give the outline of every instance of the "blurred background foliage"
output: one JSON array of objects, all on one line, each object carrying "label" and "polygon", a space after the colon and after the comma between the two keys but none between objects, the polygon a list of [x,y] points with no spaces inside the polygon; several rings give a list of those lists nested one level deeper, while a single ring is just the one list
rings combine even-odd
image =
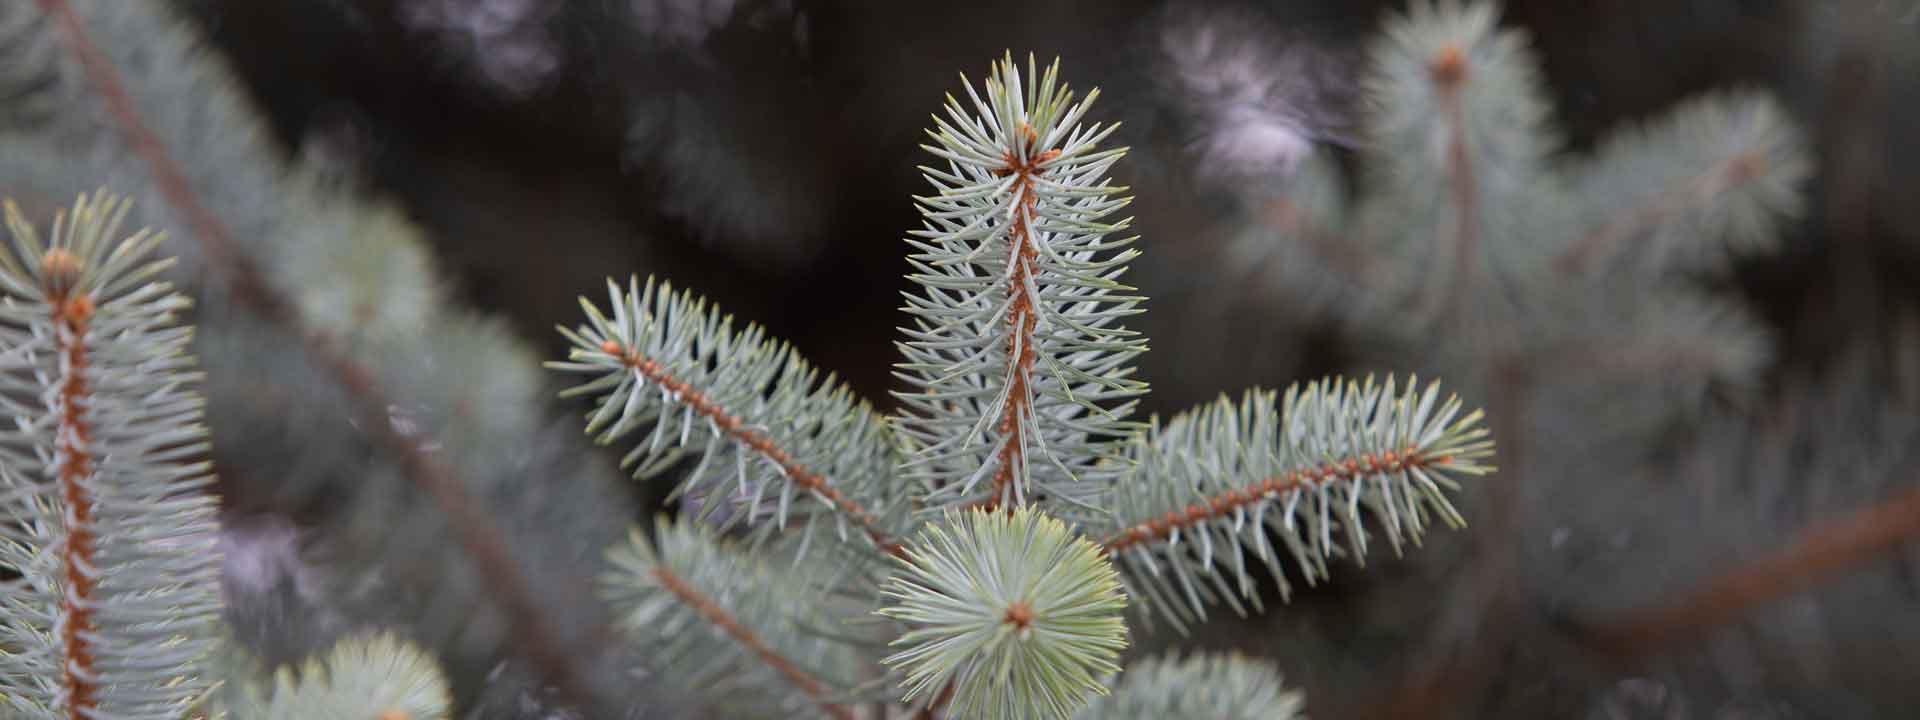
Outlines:
[{"label": "blurred background foliage", "polygon": [[[506,316],[537,344],[572,313],[570,298],[608,273],[632,269],[666,275],[769,327],[875,400],[886,398],[902,272],[900,235],[912,225],[920,126],[960,70],[976,74],[1002,49],[1062,56],[1077,84],[1101,86],[1135,156],[1118,170],[1137,195],[1137,226],[1147,241],[1135,281],[1153,299],[1143,324],[1156,349],[1143,360],[1159,413],[1189,407],[1220,387],[1276,385],[1330,371],[1419,369],[1432,362],[1348,333],[1300,277],[1250,271],[1235,246],[1264,219],[1235,205],[1235,190],[1285,173],[1305,156],[1354,166],[1365,43],[1395,2],[1082,2],[876,3],[793,0],[376,0],[293,3],[193,0],[185,4],[232,61],[288,153],[325,164],[368,193],[394,196],[425,229],[468,302]],[[1616,463],[1536,462],[1496,478],[1529,520],[1437,539],[1443,551],[1348,574],[1262,619],[1215,621],[1201,641],[1270,655],[1307,690],[1317,716],[1392,714],[1524,717],[1861,717],[1913,706],[1920,561],[1911,542],[1828,585],[1619,664],[1581,644],[1581,624],[1673,597],[1740,558],[1764,555],[1816,520],[1888,497],[1907,484],[1920,344],[1914,277],[1920,268],[1920,204],[1906,201],[1920,168],[1910,128],[1920,126],[1920,7],[1893,2],[1614,1],[1512,3],[1501,21],[1531,34],[1567,153],[1592,151],[1607,131],[1647,120],[1688,96],[1731,87],[1771,90],[1805,133],[1815,163],[1802,216],[1786,224],[1778,251],[1750,254],[1702,281],[1762,321],[1769,358],[1754,386],[1709,397],[1706,407]],[[1539,432],[1581,434],[1593,418],[1544,400],[1528,416]],[[1579,386],[1585,374],[1529,366],[1535,384]],[[1520,557],[1508,567],[1485,559],[1489,544]]]},{"label": "blurred background foliage", "polygon": [[[1352,300],[1285,266],[1294,256],[1269,229],[1287,219],[1248,209],[1247,188],[1270,182],[1297,198],[1314,189],[1285,184],[1304,163],[1331,163],[1336,183],[1357,184],[1366,46],[1397,2],[1062,0],[953,3],[810,0],[174,0],[226,56],[284,152],[341,186],[394,204],[422,229],[461,302],[504,318],[532,346],[557,357],[576,295],[626,271],[661,274],[768,328],[884,404],[904,282],[901,235],[913,226],[924,121],[964,70],[976,78],[1002,50],[1060,57],[1076,86],[1103,88],[1102,115],[1125,122],[1117,141],[1136,150],[1116,171],[1137,196],[1135,225],[1145,240],[1133,280],[1152,300],[1141,324],[1155,348],[1141,361],[1154,413],[1189,408],[1222,387],[1275,386],[1329,372],[1428,370],[1459,317],[1389,342],[1329,310]],[[1496,430],[1523,428],[1534,456],[1509,467],[1466,509],[1474,530],[1433,538],[1434,550],[1344,573],[1261,618],[1216,617],[1195,642],[1272,657],[1319,717],[1899,718],[1920,699],[1920,545],[1904,541],[1782,600],[1728,610],[1657,646],[1621,651],[1593,629],[1639,608],[1657,607],[1730,567],[1767,555],[1819,523],[1910,489],[1920,397],[1920,204],[1910,200],[1920,172],[1920,3],[1913,0],[1510,2],[1500,22],[1530,35],[1565,156],[1585,156],[1613,130],[1653,120],[1684,99],[1727,88],[1770,91],[1803,135],[1812,165],[1801,214],[1781,225],[1778,246],[1687,277],[1764,328],[1756,369],[1633,445],[1591,445],[1608,409],[1572,398],[1591,378],[1549,359],[1460,383],[1497,395],[1522,376],[1531,387],[1523,410],[1490,405]],[[274,538],[292,531],[241,496],[235,536]]]}]

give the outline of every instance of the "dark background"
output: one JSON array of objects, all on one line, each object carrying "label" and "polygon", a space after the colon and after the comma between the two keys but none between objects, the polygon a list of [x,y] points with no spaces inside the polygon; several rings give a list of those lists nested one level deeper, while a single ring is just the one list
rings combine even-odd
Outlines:
[{"label": "dark background", "polygon": [[[1118,139],[1137,150],[1116,172],[1140,197],[1133,209],[1144,243],[1135,281],[1153,300],[1141,326],[1155,342],[1142,370],[1155,387],[1146,409],[1164,414],[1248,385],[1276,386],[1343,368],[1350,351],[1323,322],[1265,304],[1261,292],[1220,281],[1225,219],[1192,147],[1198,132],[1166,85],[1167,28],[1223,13],[1317,58],[1303,96],[1329,153],[1344,153],[1342,128],[1351,114],[1364,43],[1393,2],[884,2],[657,0],[559,2],[555,0],[181,0],[231,59],[290,155],[322,163],[369,194],[396,197],[423,226],[472,304],[504,315],[554,355],[562,351],[553,324],[574,322],[574,297],[612,275],[655,273],[700,290],[737,315],[761,323],[884,405],[905,268],[900,237],[914,226],[921,128],[963,71],[977,79],[1002,51],[1060,57],[1070,82],[1105,92],[1098,115],[1127,122]],[[1602,133],[1708,89],[1753,85],[1774,91],[1806,133],[1817,163],[1806,215],[1791,224],[1781,251],[1744,260],[1726,282],[1777,334],[1765,394],[1776,399],[1828,392],[1834,377],[1861,394],[1911,395],[1920,365],[1914,282],[1920,259],[1920,203],[1913,202],[1920,4],[1909,2],[1600,1],[1510,3],[1502,18],[1533,37],[1570,151],[1586,150]],[[1202,631],[1202,643],[1272,654],[1307,687],[1315,717],[1361,716],[1420,685],[1444,660],[1419,660],[1419,646],[1381,640],[1341,608],[1374,585],[1373,565],[1301,596],[1270,620]],[[1498,663],[1433,701],[1457,712],[1608,717],[1842,717],[1885,710],[1887,701],[1826,705],[1734,683],[1703,690],[1649,669],[1582,665],[1510,674]],[[1300,636],[1299,623],[1349,624],[1318,632],[1358,651],[1372,672],[1343,674],[1312,653],[1269,638]],[[1904,683],[1896,671],[1855,691],[1866,698]],[[1529,676],[1561,671],[1592,674],[1564,688]],[[1548,627],[1526,641],[1542,647],[1571,641]]]}]

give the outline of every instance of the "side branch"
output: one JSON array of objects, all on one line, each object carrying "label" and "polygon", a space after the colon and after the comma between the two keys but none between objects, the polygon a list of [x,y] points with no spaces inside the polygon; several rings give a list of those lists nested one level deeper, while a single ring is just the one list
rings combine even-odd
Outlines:
[{"label": "side branch", "polygon": [[750,651],[818,704],[821,710],[839,720],[855,720],[854,714],[846,707],[827,701],[830,692],[826,686],[772,649],[718,605],[673,573],[662,567],[656,567],[650,572],[661,586],[697,613]]},{"label": "side branch", "polygon": [[1304,244],[1331,267],[1358,284],[1367,279],[1373,260],[1355,244],[1347,242],[1312,221],[1301,207],[1286,197],[1274,197],[1260,206],[1260,216],[1265,223],[1305,240]]},{"label": "side branch", "polygon": [[833,486],[827,478],[795,460],[790,453],[775,444],[771,438],[747,428],[740,418],[714,402],[703,393],[671,375],[661,364],[633,349],[623,347],[615,341],[609,340],[602,344],[601,350],[620,359],[625,366],[646,380],[667,390],[695,413],[709,420],[727,437],[760,455],[779,467],[783,476],[795,485],[820,497],[830,508],[853,519],[880,549],[890,555],[901,556],[904,551],[899,544],[882,531],[871,512]]},{"label": "side branch", "polygon": [[289,299],[268,284],[258,266],[242,251],[228,227],[200,200],[191,183],[162,140],[143,121],[111,61],[90,38],[82,22],[65,0],[37,0],[41,8],[55,20],[69,49],[104,102],[111,118],[152,172],[157,187],[168,203],[185,215],[212,266],[223,272],[232,292],[243,307],[302,340],[303,348],[331,373],[355,404],[360,428],[372,434],[377,445],[397,459],[404,476],[435,499],[480,574],[489,580],[509,618],[512,631],[524,651],[572,700],[591,701],[596,697],[575,667],[581,648],[558,648],[545,618],[545,608],[537,602],[502,540],[450,470],[392,427],[386,409],[394,405],[366,369],[340,352],[332,337],[308,327]]},{"label": "side branch", "polygon": [[1424,456],[1410,445],[1401,450],[1361,454],[1307,468],[1290,471],[1251,485],[1231,490],[1203,501],[1136,524],[1106,539],[1102,544],[1111,554],[1123,551],[1136,545],[1163,540],[1178,530],[1189,528],[1279,495],[1310,487],[1319,487],[1343,480],[1356,482],[1375,474],[1448,466],[1454,461],[1452,455]]},{"label": "side branch", "polygon": [[126,136],[135,153],[147,164],[163,197],[184,215],[212,265],[226,270],[234,293],[265,316],[284,324],[293,312],[287,300],[268,287],[257,267],[239,249],[233,235],[192,190],[191,183],[162,140],[144,123],[112,63],[90,39],[82,22],[64,0],[37,0],[42,10],[54,19],[68,47],[101,97],[113,121]]},{"label": "side branch", "polygon": [[1680,640],[1708,631],[1742,613],[1805,588],[1825,576],[1850,570],[1907,540],[1920,536],[1920,488],[1913,489],[1870,508],[1843,515],[1806,530],[1793,542],[1766,557],[1724,573],[1672,604],[1642,610],[1615,621],[1579,629],[1577,633],[1594,647],[1616,658],[1629,659],[1654,653]]},{"label": "side branch", "polygon": [[1606,222],[1584,235],[1554,260],[1554,267],[1559,273],[1569,275],[1581,271],[1605,247],[1640,234],[1672,216],[1704,205],[1720,194],[1734,190],[1762,175],[1765,160],[1757,154],[1749,153],[1737,156],[1684,183],[1679,192],[1664,192],[1656,195],[1656,201],[1633,209]]}]

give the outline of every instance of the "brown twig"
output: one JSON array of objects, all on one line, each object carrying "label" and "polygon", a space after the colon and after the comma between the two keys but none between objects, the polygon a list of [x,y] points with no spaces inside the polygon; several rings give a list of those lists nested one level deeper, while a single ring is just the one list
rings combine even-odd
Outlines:
[{"label": "brown twig", "polygon": [[103,100],[109,114],[154,175],[155,182],[168,202],[185,214],[211,264],[228,270],[229,280],[238,296],[270,318],[292,315],[285,299],[267,287],[260,274],[248,258],[241,253],[231,233],[191,190],[191,183],[166,149],[165,144],[143,122],[112,63],[90,39],[82,22],[64,0],[37,0],[43,11],[55,20],[68,47]]},{"label": "brown twig", "polygon": [[95,575],[94,499],[81,484],[94,472],[94,460],[90,445],[92,429],[86,418],[87,378],[90,357],[84,341],[93,311],[93,302],[87,294],[70,294],[72,280],[79,272],[77,257],[58,247],[48,252],[42,261],[55,329],[53,336],[55,354],[65,365],[58,389],[56,429],[57,449],[51,470],[60,485],[66,510],[67,539],[61,553],[67,585],[60,597],[61,613],[67,619],[60,634],[64,653],[62,682],[67,691],[69,716],[78,720],[98,711],[98,695],[91,639],[96,631],[92,602],[98,579]]},{"label": "brown twig", "polygon": [[1454,250],[1454,276],[1440,306],[1442,314],[1451,314],[1463,298],[1471,297],[1475,282],[1474,261],[1477,254],[1480,230],[1479,200],[1475,173],[1467,146],[1465,115],[1460,91],[1467,79],[1469,69],[1463,53],[1457,46],[1447,46],[1431,61],[1429,69],[1432,80],[1441,92],[1448,125],[1447,170],[1457,219]]},{"label": "brown twig", "polygon": [[574,666],[582,648],[561,648],[555,642],[543,612],[499,535],[452,472],[391,426],[386,408],[393,405],[367,370],[342,353],[332,338],[307,326],[288,298],[269,285],[251,257],[242,253],[229,228],[200,200],[191,183],[162,140],[144,123],[113,65],[89,37],[83,23],[64,0],[37,0],[41,8],[55,20],[69,49],[104,102],[110,116],[148,167],[162,196],[185,216],[210,265],[222,272],[240,306],[301,339],[304,350],[331,374],[354,402],[360,428],[372,434],[376,445],[397,460],[405,476],[435,499],[480,574],[487,579],[508,616],[512,633],[546,677],[575,701],[590,702],[595,696]]},{"label": "brown twig", "polygon": [[1012,267],[1006,289],[1010,298],[1006,317],[1009,332],[1007,342],[1008,396],[997,428],[1004,441],[999,453],[990,496],[975,506],[990,510],[1000,506],[1003,500],[1010,509],[1013,504],[1012,485],[1025,462],[1023,444],[1025,415],[1030,406],[1029,391],[1033,364],[1038,358],[1032,344],[1038,321],[1037,313],[1027,289],[1038,254],[1029,225],[1038,199],[1032,187],[1039,164],[1058,156],[1057,149],[1027,157],[1038,138],[1035,130],[1023,124],[1020,128],[1026,146],[1018,153],[1009,153],[997,174],[1018,176],[1013,185],[1015,205],[1009,233],[1009,263]]},{"label": "brown twig", "polygon": [[600,349],[621,359],[624,364],[650,382],[671,392],[697,414],[711,421],[728,437],[774,463],[791,483],[824,499],[828,507],[853,519],[880,550],[896,557],[905,557],[901,545],[882,530],[871,512],[833,486],[829,479],[799,462],[767,436],[747,428],[740,418],[711,400],[708,396],[667,372],[666,368],[632,348],[626,348],[609,339]]},{"label": "brown twig", "polygon": [[673,573],[661,567],[655,567],[651,574],[660,582],[661,586],[756,656],[815,702],[821,710],[839,720],[854,720],[855,716],[848,708],[828,701],[831,692],[825,685],[767,645],[723,608]]},{"label": "brown twig", "polygon": [[[1765,557],[1719,575],[1676,602],[1635,612],[1616,620],[1600,624],[1555,623],[1585,647],[1614,662],[1625,664],[1656,654],[1687,639],[1707,634],[1757,607],[1807,588],[1824,577],[1850,570],[1920,534],[1920,488],[1915,488],[1867,509],[1834,518],[1800,534],[1794,541]],[[1389,703],[1348,714],[1357,719],[1426,717],[1490,681],[1490,665],[1500,653],[1484,638],[1450,663],[1409,680],[1391,694]]]},{"label": "brown twig", "polygon": [[1650,654],[1681,640],[1704,634],[1762,604],[1772,602],[1804,589],[1823,577],[1850,570],[1920,534],[1920,488],[1912,489],[1871,507],[1828,520],[1805,531],[1792,542],[1761,559],[1721,574],[1673,603],[1637,611],[1619,619],[1585,628],[1579,635],[1593,647],[1617,659],[1630,659]]},{"label": "brown twig", "polygon": [[1110,554],[1123,551],[1135,545],[1165,539],[1174,531],[1191,527],[1209,519],[1218,518],[1259,501],[1310,486],[1321,486],[1342,479],[1357,479],[1385,472],[1395,472],[1413,468],[1444,467],[1453,461],[1452,456],[1425,457],[1408,446],[1400,451],[1361,454],[1326,463],[1316,467],[1293,470],[1247,486],[1233,489],[1182,509],[1171,510],[1161,517],[1142,521],[1106,539],[1102,545]]}]

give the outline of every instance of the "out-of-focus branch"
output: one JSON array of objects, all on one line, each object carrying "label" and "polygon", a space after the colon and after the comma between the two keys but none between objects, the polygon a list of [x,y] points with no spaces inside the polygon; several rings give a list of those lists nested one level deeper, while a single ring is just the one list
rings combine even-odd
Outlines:
[{"label": "out-of-focus branch", "polygon": [[1658,194],[1656,201],[1625,210],[1581,237],[1554,260],[1554,269],[1564,276],[1580,273],[1604,249],[1644,233],[1675,215],[1706,205],[1716,197],[1762,176],[1764,158],[1745,153],[1715,167],[1708,172],[1690,179],[1672,191]]},{"label": "out-of-focus branch", "polygon": [[1267,223],[1290,235],[1303,239],[1304,244],[1335,269],[1357,284],[1361,284],[1368,280],[1368,274],[1372,269],[1373,258],[1359,246],[1349,242],[1314,223],[1304,210],[1286,197],[1277,197],[1265,202],[1261,208],[1261,217]]},{"label": "out-of-focus branch", "polygon": [[1805,531],[1787,545],[1762,558],[1719,575],[1674,602],[1629,613],[1624,618],[1575,628],[1575,636],[1593,649],[1621,661],[1654,654],[1683,640],[1702,635],[1764,604],[1776,601],[1832,575],[1853,570],[1920,533],[1920,488],[1914,488],[1871,507],[1828,520]]},{"label": "out-of-focus branch", "polygon": [[[1865,509],[1837,517],[1810,528],[1774,553],[1716,576],[1673,602],[1636,611],[1616,619],[1599,623],[1557,622],[1562,632],[1601,659],[1627,665],[1678,646],[1682,642],[1705,635],[1766,604],[1777,601],[1832,576],[1854,570],[1920,534],[1920,486]],[[1488,639],[1443,668],[1415,675],[1389,695],[1383,704],[1347,714],[1355,719],[1426,717],[1484,686],[1501,651]]]},{"label": "out-of-focus branch", "polygon": [[1448,46],[1428,65],[1431,78],[1443,99],[1447,120],[1447,175],[1457,221],[1454,240],[1454,273],[1444,301],[1439,306],[1443,314],[1451,314],[1461,301],[1473,295],[1475,256],[1479,253],[1480,213],[1476,175],[1467,144],[1466,118],[1461,95],[1462,87],[1468,79],[1469,69],[1463,52],[1458,46]]},{"label": "out-of-focus branch", "polygon": [[662,568],[655,568],[652,573],[662,587],[683,603],[692,608],[703,618],[754,655],[816,703],[820,711],[838,720],[854,720],[855,716],[847,707],[829,701],[831,691],[820,681],[769,646],[731,614],[677,575]]},{"label": "out-of-focus branch", "polygon": [[[595,695],[577,670],[577,660],[588,649],[559,647],[538,602],[513,561],[504,540],[449,469],[391,426],[387,409],[394,404],[365,368],[342,353],[334,339],[307,326],[289,299],[270,285],[253,259],[241,252],[231,231],[196,194],[188,177],[159,137],[145,123],[112,63],[90,38],[84,24],[65,0],[36,0],[42,9],[54,20],[69,51],[77,59],[113,121],[151,171],[164,199],[184,215],[212,266],[221,273],[241,306],[302,340],[303,348],[328,372],[355,403],[360,427],[371,434],[376,445],[395,460],[406,477],[435,500],[480,574],[487,578],[509,618],[515,638],[548,679],[576,700],[590,705]],[[590,632],[583,637],[600,638],[607,633]]]}]

